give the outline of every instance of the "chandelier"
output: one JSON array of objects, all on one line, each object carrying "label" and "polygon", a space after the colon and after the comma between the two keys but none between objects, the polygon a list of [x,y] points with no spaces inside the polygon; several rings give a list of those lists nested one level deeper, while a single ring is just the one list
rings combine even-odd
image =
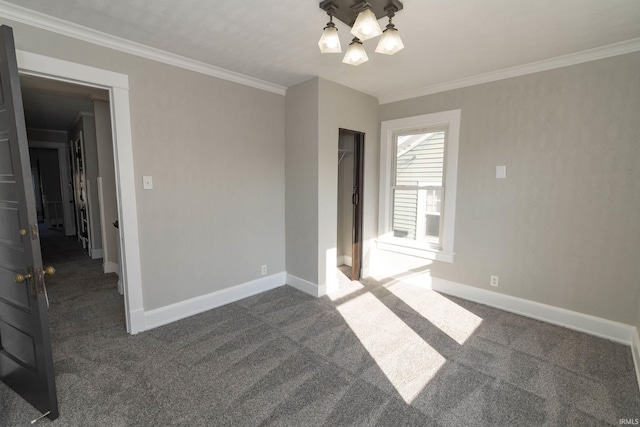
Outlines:
[{"label": "chandelier", "polygon": [[[324,29],[318,44],[322,53],[341,53],[342,51],[338,34],[338,30],[333,22],[334,17],[351,27],[351,33],[354,37],[348,47],[342,62],[348,64],[356,66],[368,61],[368,57],[363,45],[364,41],[382,35],[374,52],[392,55],[405,47],[392,20],[396,12],[403,9],[403,4],[397,0],[369,0],[365,1],[341,0],[325,0],[319,3],[320,8],[326,11],[330,18]],[[384,32],[379,26],[378,19],[387,16],[389,21]]]}]

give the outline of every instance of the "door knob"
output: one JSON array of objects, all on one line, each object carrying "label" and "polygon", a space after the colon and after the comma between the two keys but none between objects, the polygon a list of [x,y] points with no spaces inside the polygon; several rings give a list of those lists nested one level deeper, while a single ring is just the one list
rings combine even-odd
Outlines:
[{"label": "door knob", "polygon": [[25,281],[26,280],[32,278],[32,275],[29,273],[25,274],[17,273],[14,277],[14,281],[17,283],[24,283]]},{"label": "door knob", "polygon": [[20,229],[19,232],[20,235],[23,236],[27,235],[28,231],[25,229]]},{"label": "door knob", "polygon": [[45,266],[43,270],[45,275],[50,276],[54,275],[56,271],[56,269],[52,266]]}]

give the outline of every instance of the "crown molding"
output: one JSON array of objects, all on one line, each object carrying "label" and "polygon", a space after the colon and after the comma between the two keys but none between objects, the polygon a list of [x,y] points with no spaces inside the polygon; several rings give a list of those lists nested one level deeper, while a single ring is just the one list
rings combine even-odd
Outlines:
[{"label": "crown molding", "polygon": [[601,59],[624,54],[640,51],[640,38],[636,38],[625,41],[570,54],[522,65],[443,83],[425,87],[415,90],[400,92],[395,94],[378,97],[380,105],[395,102],[471,86],[554,69]]},{"label": "crown molding", "polygon": [[286,87],[238,73],[158,49],[111,35],[9,3],[0,0],[0,17],[25,24],[62,35],[74,38],[108,48],[207,75],[280,95],[285,95]]}]

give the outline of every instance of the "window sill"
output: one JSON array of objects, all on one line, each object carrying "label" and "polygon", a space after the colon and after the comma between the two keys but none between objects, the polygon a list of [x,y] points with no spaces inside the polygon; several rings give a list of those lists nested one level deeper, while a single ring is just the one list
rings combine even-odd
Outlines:
[{"label": "window sill", "polygon": [[455,253],[432,248],[424,244],[417,242],[406,241],[401,239],[396,239],[388,238],[386,239],[380,239],[376,240],[377,246],[378,249],[432,260],[450,263],[453,263]]}]

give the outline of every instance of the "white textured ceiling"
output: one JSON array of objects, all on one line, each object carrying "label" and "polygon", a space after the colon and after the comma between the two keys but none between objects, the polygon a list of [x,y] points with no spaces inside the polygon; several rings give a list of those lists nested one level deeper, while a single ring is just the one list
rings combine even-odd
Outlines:
[{"label": "white textured ceiling", "polygon": [[[327,18],[316,0],[57,0],[9,0],[8,2],[106,33],[286,87],[319,76],[378,97],[388,97],[420,89],[633,39],[640,38],[640,0],[404,0],[404,10],[397,14],[394,21],[404,41],[405,49],[392,57],[373,53],[377,39],[364,42],[371,61],[356,68],[342,63],[340,54],[319,54],[317,42]],[[347,25],[337,22],[344,51],[351,38]]]}]

